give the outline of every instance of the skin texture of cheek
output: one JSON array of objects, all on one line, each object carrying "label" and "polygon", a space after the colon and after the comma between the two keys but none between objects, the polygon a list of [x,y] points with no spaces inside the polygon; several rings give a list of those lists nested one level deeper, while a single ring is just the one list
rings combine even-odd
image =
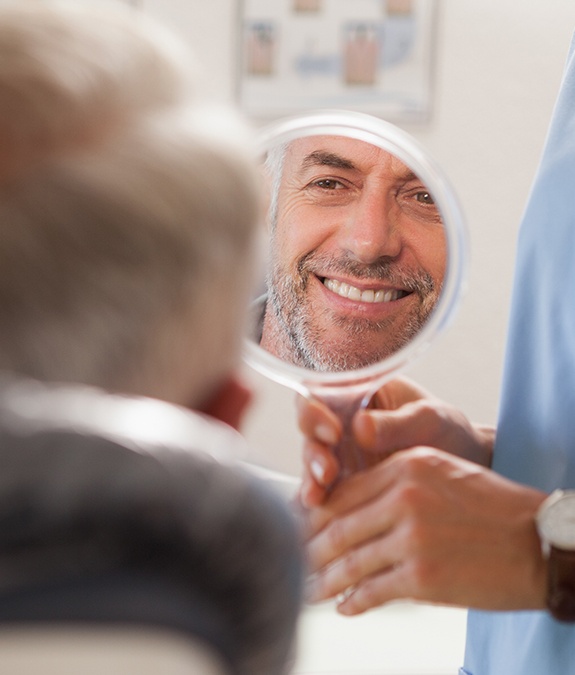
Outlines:
[{"label": "skin texture of cheek", "polygon": [[442,224],[434,224],[432,225],[423,225],[414,233],[411,243],[411,248],[420,266],[425,268],[432,278],[438,287],[442,286],[444,280],[449,252],[448,251],[444,228]]},{"label": "skin texture of cheek", "polygon": [[337,251],[336,234],[341,229],[342,215],[332,208],[328,214],[324,209],[302,204],[302,200],[293,199],[281,212],[272,242],[272,249],[275,253],[274,257],[280,261],[286,268],[296,269],[299,261],[302,257],[314,251],[321,250],[335,255]]}]

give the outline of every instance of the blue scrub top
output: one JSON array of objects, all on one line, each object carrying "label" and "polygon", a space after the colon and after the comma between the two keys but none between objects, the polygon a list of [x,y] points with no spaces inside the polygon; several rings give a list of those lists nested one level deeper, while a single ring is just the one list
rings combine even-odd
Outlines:
[{"label": "blue scrub top", "polygon": [[[531,192],[520,230],[502,399],[493,467],[498,472],[514,480],[549,492],[558,487],[575,488],[575,42],[574,38],[542,158]],[[558,623],[545,612],[487,612],[471,611],[469,615],[465,666],[459,673],[473,675],[555,675],[575,672],[575,625]]]}]

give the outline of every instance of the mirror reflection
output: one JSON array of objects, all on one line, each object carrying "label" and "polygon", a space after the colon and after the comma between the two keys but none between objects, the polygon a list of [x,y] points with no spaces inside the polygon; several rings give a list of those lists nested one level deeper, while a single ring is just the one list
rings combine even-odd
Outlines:
[{"label": "mirror reflection", "polygon": [[267,273],[264,291],[253,304],[250,338],[245,345],[245,361],[259,372],[284,385],[322,401],[340,418],[342,432],[339,443],[331,449],[339,461],[340,478],[360,470],[379,458],[372,453],[369,457],[356,446],[350,429],[357,409],[368,406],[378,388],[427,348],[452,315],[462,287],[466,248],[463,220],[452,191],[440,168],[406,133],[376,117],[345,111],[319,111],[277,122],[261,134],[262,177],[266,182],[268,198],[266,227]]},{"label": "mirror reflection", "polygon": [[268,212],[269,260],[266,295],[259,300],[257,334],[261,347],[286,362],[317,371],[342,371],[360,368],[383,360],[408,344],[426,323],[440,296],[446,271],[447,245],[442,216],[429,189],[416,173],[397,156],[374,144],[342,135],[329,134],[302,137],[272,146],[266,154],[264,171],[270,195]]}]

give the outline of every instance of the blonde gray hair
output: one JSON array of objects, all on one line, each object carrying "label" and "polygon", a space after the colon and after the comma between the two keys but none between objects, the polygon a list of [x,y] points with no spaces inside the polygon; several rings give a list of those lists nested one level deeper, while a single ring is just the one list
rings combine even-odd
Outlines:
[{"label": "blonde gray hair", "polygon": [[[0,270],[0,368],[45,380],[80,382],[114,390],[156,396],[177,402],[184,396],[199,399],[223,377],[237,359],[250,275],[250,266],[258,204],[258,191],[249,132],[235,112],[208,105],[192,89],[189,75],[194,66],[178,40],[133,11],[76,7],[77,3],[22,2],[0,10]],[[191,376],[196,393],[184,390]]]}]

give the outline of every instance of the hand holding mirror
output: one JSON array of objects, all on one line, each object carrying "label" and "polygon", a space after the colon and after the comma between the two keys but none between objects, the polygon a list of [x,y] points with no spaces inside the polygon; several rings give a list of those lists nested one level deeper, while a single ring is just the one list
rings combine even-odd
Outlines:
[{"label": "hand holding mirror", "polygon": [[378,388],[423,351],[450,320],[462,289],[467,239],[459,206],[441,170],[411,137],[393,125],[365,114],[340,111],[322,111],[278,122],[262,131],[260,139],[263,172],[269,193],[266,228],[267,252],[267,275],[264,294],[254,303],[254,318],[246,348],[246,360],[255,370],[307,396],[320,398],[341,417],[345,437],[335,450],[344,475],[367,467],[367,460],[351,441],[351,419],[360,406],[366,406]]}]

